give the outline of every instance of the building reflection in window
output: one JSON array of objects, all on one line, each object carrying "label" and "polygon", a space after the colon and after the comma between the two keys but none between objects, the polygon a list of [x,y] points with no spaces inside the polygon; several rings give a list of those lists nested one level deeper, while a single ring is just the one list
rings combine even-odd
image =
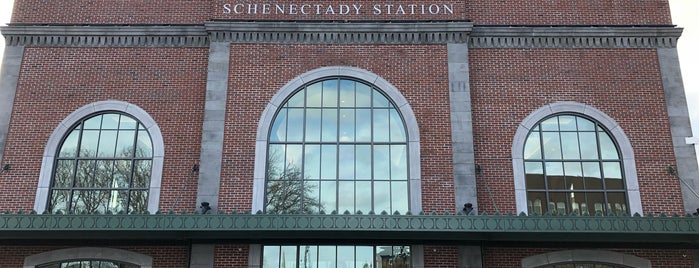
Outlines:
[{"label": "building reflection in window", "polygon": [[549,213],[553,215],[584,214],[622,215],[628,213],[626,193],[620,154],[615,143],[607,131],[598,123],[588,118],[570,114],[561,114],[544,119],[532,129],[527,138],[524,150],[528,212],[538,214]]},{"label": "building reflection in window", "polygon": [[76,260],[74,261],[66,261],[48,264],[40,265],[36,268],[139,268],[140,266],[132,264],[121,262],[101,260]]},{"label": "building reflection in window", "polygon": [[266,245],[263,250],[263,263],[262,267],[267,268],[390,268],[409,268],[411,264],[410,246],[336,246],[310,245],[282,246]]}]

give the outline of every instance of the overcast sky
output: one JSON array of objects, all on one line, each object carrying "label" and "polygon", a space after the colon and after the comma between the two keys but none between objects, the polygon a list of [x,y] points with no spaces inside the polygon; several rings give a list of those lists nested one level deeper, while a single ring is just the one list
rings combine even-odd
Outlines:
[{"label": "overcast sky", "polygon": [[[695,49],[699,46],[699,8],[699,0],[670,0],[670,2],[673,18],[673,23],[685,29],[681,38],[680,37],[678,48],[680,56],[680,61],[690,114],[692,121],[694,135],[699,143],[699,49]],[[12,6],[14,1],[6,0],[0,0],[0,25],[4,25],[10,21]],[[0,38],[0,55],[4,52],[4,38]]]}]

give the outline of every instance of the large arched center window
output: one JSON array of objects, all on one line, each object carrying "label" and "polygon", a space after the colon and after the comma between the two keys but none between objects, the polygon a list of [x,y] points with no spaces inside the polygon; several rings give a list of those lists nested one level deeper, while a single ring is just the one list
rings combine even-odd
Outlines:
[{"label": "large arched center window", "polygon": [[622,159],[616,144],[606,129],[599,123],[591,119],[573,114],[557,114],[541,121],[530,130],[524,149],[524,160],[526,177],[527,203],[529,213],[562,215],[573,214],[628,214]]},{"label": "large arched center window", "polygon": [[100,213],[143,212],[147,211],[148,191],[149,191],[153,158],[153,147],[149,133],[142,124],[132,117],[121,113],[103,113],[87,117],[75,124],[63,139],[56,156],[48,203],[49,213]]},{"label": "large arched center window", "polygon": [[277,112],[269,133],[265,196],[265,211],[275,213],[316,213],[322,211],[329,213],[333,211],[340,213],[395,212],[406,213],[409,209],[408,145],[406,130],[402,117],[392,102],[378,89],[360,81],[344,78],[330,78],[305,84],[288,98]]},{"label": "large arched center window", "polygon": [[47,264],[36,266],[38,268],[139,268],[140,266],[123,262],[112,261],[102,260],[77,260],[73,261],[65,261]]}]

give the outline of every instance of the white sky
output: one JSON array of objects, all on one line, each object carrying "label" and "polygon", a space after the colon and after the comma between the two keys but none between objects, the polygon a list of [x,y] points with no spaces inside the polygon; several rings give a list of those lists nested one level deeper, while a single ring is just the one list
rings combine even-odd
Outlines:
[{"label": "white sky", "polygon": [[[699,50],[695,49],[699,46],[699,15],[696,14],[699,9],[699,1],[695,0],[669,0],[673,17],[673,23],[684,28],[683,34],[679,41],[678,46],[680,61],[687,98],[694,136],[699,140]],[[0,0],[0,25],[4,25],[10,21],[12,6],[14,1],[8,0]],[[5,42],[4,38],[0,38],[0,55],[4,53]]]}]

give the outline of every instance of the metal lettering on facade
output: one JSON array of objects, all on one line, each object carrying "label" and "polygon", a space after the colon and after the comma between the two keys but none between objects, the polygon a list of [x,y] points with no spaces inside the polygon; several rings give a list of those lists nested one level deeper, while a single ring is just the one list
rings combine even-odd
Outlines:
[{"label": "metal lettering on facade", "polygon": [[453,4],[372,4],[368,5],[347,3],[348,4],[325,4],[315,3],[293,4],[250,3],[227,3],[222,5],[223,14],[240,15],[341,15],[353,15],[368,14],[380,16],[393,15],[449,15],[454,14],[454,9]]}]

